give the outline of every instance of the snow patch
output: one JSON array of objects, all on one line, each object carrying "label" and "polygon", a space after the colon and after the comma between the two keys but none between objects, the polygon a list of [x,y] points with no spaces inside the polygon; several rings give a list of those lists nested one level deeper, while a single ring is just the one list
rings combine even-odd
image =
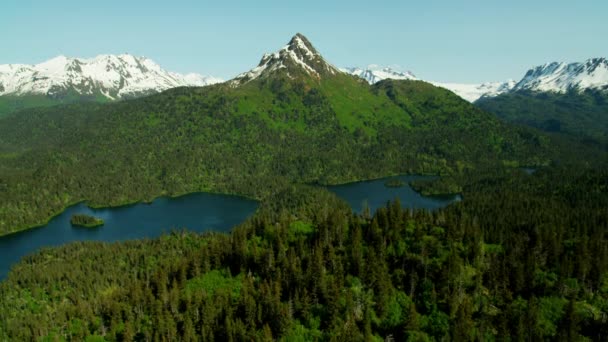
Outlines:
[{"label": "snow patch", "polygon": [[453,83],[431,82],[433,85],[447,89],[453,92],[462,98],[470,102],[474,102],[483,97],[494,97],[512,90],[516,83],[513,79],[505,82],[490,82],[479,84],[463,84]]},{"label": "snow patch", "polygon": [[356,67],[346,68],[341,69],[341,71],[352,75],[357,76],[367,81],[368,83],[373,84],[385,79],[406,80],[416,80],[418,79],[412,72],[408,71],[401,71],[388,67],[382,67],[375,64],[371,64],[366,68],[360,68]]}]

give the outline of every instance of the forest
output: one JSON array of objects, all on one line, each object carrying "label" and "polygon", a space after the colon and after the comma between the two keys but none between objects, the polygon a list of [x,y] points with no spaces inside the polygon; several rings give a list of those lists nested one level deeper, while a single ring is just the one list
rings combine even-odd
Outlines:
[{"label": "forest", "polygon": [[476,178],[463,187],[463,201],[434,212],[404,209],[397,199],[374,213],[355,215],[345,203],[320,187],[290,185],[274,194],[254,216],[228,234],[209,233],[200,235],[178,230],[159,239],[112,243],[85,242],[44,250],[21,261],[0,286],[0,340],[137,341],[155,340],[212,341],[265,340],[304,341],[382,341],[386,340],[521,341],[561,340],[574,341],[604,341],[608,336],[608,170],[605,165],[595,168],[550,167],[540,169],[531,174],[518,170]]},{"label": "forest", "polygon": [[483,98],[477,101],[476,105],[483,109],[495,114],[507,121],[526,125],[550,132],[558,132],[580,137],[589,143],[593,143],[606,149],[608,145],[608,119],[606,115],[608,111],[608,96],[606,91],[589,89],[582,92],[574,89],[562,94],[547,92],[536,92],[520,91],[489,98]]}]

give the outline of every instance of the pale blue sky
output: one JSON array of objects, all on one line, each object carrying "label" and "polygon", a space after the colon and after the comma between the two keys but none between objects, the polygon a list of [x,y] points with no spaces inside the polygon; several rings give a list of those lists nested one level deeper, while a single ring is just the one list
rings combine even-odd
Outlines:
[{"label": "pale blue sky", "polygon": [[364,66],[368,64],[398,65],[427,80],[458,82],[476,82],[520,78],[529,67],[551,61],[581,61],[591,57],[608,57],[608,1],[515,0],[505,1],[356,1],[309,0],[305,1],[182,1],[178,0],[148,1],[111,0],[95,1],[2,0],[0,4],[0,63],[37,63],[60,54],[78,57],[90,57],[107,53],[128,53],[151,58],[168,70],[180,72],[195,72],[229,78],[256,65],[264,52],[271,52],[281,47],[297,32],[304,33],[329,61],[338,66]]}]

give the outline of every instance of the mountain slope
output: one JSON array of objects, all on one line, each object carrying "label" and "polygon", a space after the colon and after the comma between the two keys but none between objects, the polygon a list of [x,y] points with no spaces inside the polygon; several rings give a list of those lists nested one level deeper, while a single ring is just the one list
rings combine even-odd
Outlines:
[{"label": "mountain slope", "polygon": [[101,55],[91,59],[68,58],[60,56],[36,65],[24,65],[18,64],[0,65],[0,116],[3,106],[6,110],[43,105],[49,105],[82,101],[111,101],[119,99],[133,98],[157,93],[168,89],[183,86],[203,86],[220,82],[221,80],[196,74],[183,75],[166,71],[150,59],[125,55]]},{"label": "mountain slope", "polygon": [[480,99],[474,103],[481,108],[495,114],[508,121],[527,125],[547,131],[564,133],[592,140],[604,146],[608,143],[608,61],[604,58],[594,58],[582,63],[550,63],[530,69],[522,79],[508,92],[495,97],[488,97]]},{"label": "mountain slope", "polygon": [[522,79],[514,86],[513,91],[550,92],[565,93],[572,90],[580,91],[591,90],[608,90],[608,60],[605,58],[594,58],[588,60],[583,63],[550,63],[530,69]]},{"label": "mountain slope", "polygon": [[565,133],[596,141],[604,145],[608,143],[608,93],[604,91],[588,90],[581,92],[573,90],[565,93],[518,91],[491,98],[483,98],[474,103],[479,107],[498,116],[507,121],[530,126],[549,132]]},{"label": "mountain slope", "polygon": [[296,35],[285,48],[274,54],[265,56],[259,66],[229,82],[200,88],[176,88],[149,97],[106,104],[83,104],[30,110],[27,115],[13,115],[0,120],[0,233],[23,229],[44,221],[69,204],[86,200],[97,206],[117,205],[155,198],[160,195],[175,195],[198,190],[239,194],[261,199],[292,183],[310,183],[333,184],[403,173],[432,173],[451,174],[482,167],[501,165],[537,165],[549,159],[548,140],[530,130],[512,127],[445,90],[420,81],[383,81],[371,86],[363,80],[341,72],[325,61],[304,36]]}]

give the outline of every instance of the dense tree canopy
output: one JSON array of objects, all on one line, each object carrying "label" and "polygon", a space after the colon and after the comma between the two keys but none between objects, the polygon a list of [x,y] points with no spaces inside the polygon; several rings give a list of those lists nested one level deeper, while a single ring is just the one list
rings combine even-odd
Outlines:
[{"label": "dense tree canopy", "polygon": [[588,143],[593,143],[604,148],[608,148],[608,97],[608,92],[604,90],[586,90],[582,92],[574,90],[566,93],[536,92],[522,91],[500,95],[501,96],[483,98],[477,101],[476,105],[483,109],[495,114],[507,121],[526,125],[550,132],[558,132],[578,136]]},{"label": "dense tree canopy", "polygon": [[118,243],[78,243],[43,251],[22,261],[0,287],[0,338],[28,340],[41,338],[76,340],[291,340],[450,340],[461,341],[510,339],[515,340],[604,340],[608,334],[608,211],[608,173],[605,169],[596,170],[549,169],[529,175],[523,172],[483,178],[465,188],[464,201],[435,212],[404,210],[396,201],[370,215],[355,216],[345,204],[323,189],[291,186],[275,195],[257,214],[228,235],[175,232],[159,239]]}]

